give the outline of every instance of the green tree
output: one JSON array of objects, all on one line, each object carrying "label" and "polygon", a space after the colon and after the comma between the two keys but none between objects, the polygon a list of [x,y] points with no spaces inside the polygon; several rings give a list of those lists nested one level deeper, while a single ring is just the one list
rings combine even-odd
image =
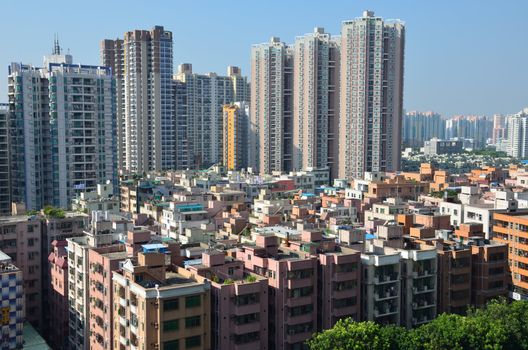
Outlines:
[{"label": "green tree", "polygon": [[312,350],[349,349],[371,349],[394,350],[400,349],[419,350],[473,350],[528,349],[528,301],[516,301],[509,303],[504,299],[491,301],[483,308],[470,308],[466,316],[451,314],[442,314],[429,323],[410,330],[395,326],[384,326],[371,322],[354,322],[350,319],[339,321],[333,328],[314,335],[308,344]]},{"label": "green tree", "polygon": [[391,340],[384,337],[385,333],[381,333],[382,326],[373,322],[355,322],[350,319],[339,320],[333,328],[317,334],[307,342],[311,350],[326,350],[330,349],[341,350],[365,350],[374,349],[387,350],[392,349],[391,344]]}]

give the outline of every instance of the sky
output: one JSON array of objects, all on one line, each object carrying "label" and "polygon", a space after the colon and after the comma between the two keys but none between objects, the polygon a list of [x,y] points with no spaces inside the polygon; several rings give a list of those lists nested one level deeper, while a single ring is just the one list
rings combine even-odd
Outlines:
[{"label": "sky", "polygon": [[497,113],[515,113],[528,105],[528,31],[526,27],[528,1],[450,0],[434,1],[412,0],[259,0],[165,0],[105,0],[73,1],[3,0],[0,18],[0,33],[3,33],[0,55],[0,102],[7,102],[7,68],[10,62],[20,62],[40,66],[44,55],[51,52],[54,34],[58,33],[61,46],[72,54],[75,62],[92,65],[100,64],[99,43],[101,39],[122,37],[124,32],[135,29],[149,29],[156,25],[161,25],[173,32],[175,72],[179,63],[193,63],[193,71],[200,73],[212,72],[225,73],[227,65],[240,65],[244,74],[250,75],[250,45],[269,41],[270,36],[277,36],[287,43],[293,43],[296,36],[311,32],[315,26],[324,27],[327,32],[339,36],[342,21],[359,17],[366,8],[386,19],[402,19],[406,24],[405,73],[404,106],[406,110],[435,111],[447,116],[462,114],[491,115]]}]

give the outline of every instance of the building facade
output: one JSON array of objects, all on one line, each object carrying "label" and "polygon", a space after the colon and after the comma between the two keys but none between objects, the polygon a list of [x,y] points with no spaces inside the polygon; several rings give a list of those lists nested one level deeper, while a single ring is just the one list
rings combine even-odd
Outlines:
[{"label": "building facade", "polygon": [[294,85],[293,102],[294,106],[293,115],[293,170],[304,170],[308,168],[321,168],[330,167],[332,178],[337,176],[337,146],[339,103],[339,51],[340,41],[333,38],[321,28],[315,28],[313,33],[295,38],[294,55],[293,77]]},{"label": "building facade", "polygon": [[115,291],[114,296],[113,325],[114,329],[113,348],[138,349],[143,347],[147,350],[162,349],[211,349],[210,340],[210,284],[206,281],[201,283],[175,272],[166,271],[166,255],[161,252],[151,252],[147,253],[139,252],[136,263],[128,259],[123,265],[122,270],[113,272],[112,277]]},{"label": "building facade", "polygon": [[251,128],[251,134],[257,135],[250,141],[251,153],[255,155],[250,161],[251,166],[256,169],[262,174],[270,174],[274,171],[290,171],[293,167],[293,71],[293,49],[276,37],[272,37],[270,42],[253,46],[251,50]]},{"label": "building facade", "polygon": [[[180,113],[185,113],[187,121],[185,125],[187,132],[186,139],[189,158],[188,162],[190,167],[199,169],[213,165],[222,161],[223,127],[223,106],[236,102],[249,101],[249,86],[246,78],[241,75],[240,68],[232,66],[228,67],[226,76],[220,76],[215,73],[201,74],[193,73],[191,64],[186,63],[179,66],[175,79],[175,84],[185,84],[184,88],[180,86],[176,91],[176,110]],[[176,116],[176,120],[181,120],[180,116]],[[179,103],[185,104],[180,108]]]},{"label": "building facade", "polygon": [[224,105],[223,110],[223,120],[222,155],[223,165],[227,167],[227,170],[239,170],[247,167],[248,165],[249,150],[248,146],[249,140],[249,105],[243,102],[238,102],[231,105]]},{"label": "building facade", "polygon": [[405,28],[403,23],[399,21],[390,22],[374,16],[374,12],[366,11],[361,18],[343,22],[341,33],[341,69],[339,141],[339,178],[363,177],[365,171],[392,171],[399,170],[401,155],[401,138]]},{"label": "building facade", "polygon": [[11,199],[10,176],[10,156],[9,135],[10,131],[9,122],[9,104],[0,104],[0,215],[9,215],[11,212]]},{"label": "building facade", "polygon": [[114,137],[113,137],[115,113],[114,84],[110,69],[102,67],[73,64],[71,55],[62,55],[58,46],[52,55],[45,57],[45,68],[40,68],[14,63],[9,67],[9,93],[11,136],[11,192],[13,201],[25,203],[28,209],[39,209],[48,204],[67,208],[78,190],[95,190],[96,184],[108,180],[113,182],[117,181]]},{"label": "building facade", "polygon": [[0,251],[0,280],[2,287],[2,292],[0,298],[0,336],[1,338],[0,349],[4,350],[17,349],[21,349],[24,347],[23,342],[23,332],[25,311],[24,306],[24,295],[22,285],[22,271],[13,264],[10,256]]},{"label": "building facade", "polygon": [[173,61],[173,53],[172,32],[166,30],[161,26],[156,26],[150,30],[137,30],[126,32],[123,39],[111,40],[102,40],[101,45],[101,60],[104,65],[110,67],[116,73],[117,125],[117,151],[120,169],[129,172],[140,173],[151,170],[169,169],[174,168],[176,155],[175,138],[176,127],[173,116],[172,87]]},{"label": "building facade", "polygon": [[67,243],[65,240],[52,242],[52,251],[48,257],[50,273],[50,289],[48,301],[49,305],[49,316],[48,320],[49,324],[48,337],[50,343],[54,349],[63,350],[68,349],[69,319],[68,292],[68,264],[66,247]]}]

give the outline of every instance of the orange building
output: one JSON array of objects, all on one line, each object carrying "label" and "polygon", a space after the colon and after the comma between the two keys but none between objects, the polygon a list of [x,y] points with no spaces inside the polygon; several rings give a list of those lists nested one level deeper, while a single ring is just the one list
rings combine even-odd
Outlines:
[{"label": "orange building", "polygon": [[512,297],[515,299],[528,299],[528,210],[508,213],[493,213],[494,224],[493,229],[493,240],[500,243],[508,243],[509,247],[509,265],[511,272],[511,281],[513,293]]},{"label": "orange building", "polygon": [[468,178],[471,184],[485,184],[489,185],[492,182],[503,182],[508,176],[508,170],[504,170],[499,168],[493,167],[484,167],[481,169],[476,169],[472,170],[470,175]]},{"label": "orange building", "polygon": [[407,180],[403,175],[397,175],[393,177],[386,179],[381,182],[372,182],[368,187],[368,192],[365,196],[366,198],[385,199],[391,197],[395,197],[403,199],[417,199],[420,194],[427,193],[429,190],[429,182],[420,182],[413,180]]},{"label": "orange building", "polygon": [[246,112],[246,107],[244,103],[235,103],[237,104],[224,105],[223,110],[223,163],[227,168],[229,170],[239,170],[239,169],[248,167],[248,130],[249,132],[248,116]]}]

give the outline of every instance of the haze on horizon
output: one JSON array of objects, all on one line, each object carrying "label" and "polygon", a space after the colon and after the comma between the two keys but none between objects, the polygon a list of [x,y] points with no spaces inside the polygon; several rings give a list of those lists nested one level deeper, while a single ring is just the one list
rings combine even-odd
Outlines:
[{"label": "haze on horizon", "polygon": [[528,90],[524,84],[528,79],[525,17],[528,12],[528,2],[514,2],[504,3],[485,0],[476,2],[450,0],[439,2],[397,1],[322,1],[284,2],[273,0],[263,2],[231,1],[198,1],[175,3],[168,1],[150,2],[134,0],[105,1],[97,0],[80,4],[60,0],[45,5],[35,0],[24,1],[8,0],[3,3],[3,16],[0,27],[4,35],[4,44],[0,56],[0,102],[7,102],[7,68],[10,62],[20,62],[41,66],[43,56],[50,53],[55,33],[59,35],[61,46],[73,55],[75,63],[100,65],[99,45],[100,39],[121,37],[125,31],[136,29],[149,29],[155,25],[162,25],[174,34],[174,70],[182,62],[192,63],[194,72],[212,72],[224,73],[228,65],[240,66],[244,75],[250,76],[250,45],[268,41],[270,36],[277,36],[287,43],[293,43],[296,36],[311,32],[313,27],[320,26],[333,35],[340,35],[341,21],[358,17],[367,9],[386,19],[397,18],[406,22],[406,41],[404,109],[409,110],[433,110],[447,116],[462,114],[473,115],[478,114],[489,115],[514,113],[528,105]]}]

